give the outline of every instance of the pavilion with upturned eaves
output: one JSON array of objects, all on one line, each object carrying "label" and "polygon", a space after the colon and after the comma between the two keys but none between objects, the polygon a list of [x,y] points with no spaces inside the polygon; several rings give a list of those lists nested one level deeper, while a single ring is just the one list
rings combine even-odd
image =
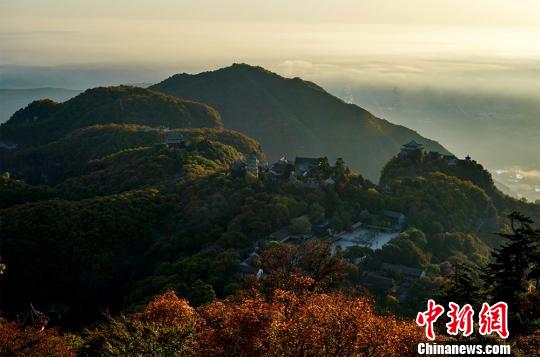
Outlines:
[{"label": "pavilion with upturned eaves", "polygon": [[400,157],[408,155],[412,153],[418,152],[422,152],[424,148],[423,144],[418,143],[414,140],[412,140],[408,143],[403,145],[399,154]]}]

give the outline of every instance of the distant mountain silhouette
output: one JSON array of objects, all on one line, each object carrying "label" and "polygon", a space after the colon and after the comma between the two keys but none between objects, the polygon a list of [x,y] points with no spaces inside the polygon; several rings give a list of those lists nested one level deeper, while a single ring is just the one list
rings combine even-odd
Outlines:
[{"label": "distant mountain silhouette", "polygon": [[222,122],[218,112],[205,104],[183,100],[146,89],[129,86],[118,86],[114,87],[100,87],[87,90],[83,93],[63,103],[57,103],[51,100],[39,100],[18,111],[5,123],[0,126],[0,141],[21,146],[32,146],[49,143],[76,129],[98,124],[116,123],[121,124],[135,124],[153,126],[164,126],[175,128],[222,127]]},{"label": "distant mountain silhouette", "polygon": [[195,75],[177,74],[149,88],[173,96],[204,102],[216,108],[220,113],[226,128],[241,131],[259,141],[270,159],[274,160],[284,155],[295,156],[328,156],[332,160],[342,156],[352,169],[363,173],[373,179],[377,179],[385,163],[398,152],[402,144],[411,140],[423,143],[426,149],[448,153],[441,145],[434,141],[424,138],[414,131],[375,117],[367,111],[353,104],[349,104],[330,94],[316,84],[298,78],[288,79],[259,67],[242,64],[235,64],[229,67],[210,72],[206,72]]},{"label": "distant mountain silhouette", "polygon": [[10,89],[0,88],[0,124],[5,122],[18,110],[26,106],[33,101],[45,98],[51,99],[57,102],[63,102],[81,93],[81,91],[61,88],[42,88],[20,89]]}]

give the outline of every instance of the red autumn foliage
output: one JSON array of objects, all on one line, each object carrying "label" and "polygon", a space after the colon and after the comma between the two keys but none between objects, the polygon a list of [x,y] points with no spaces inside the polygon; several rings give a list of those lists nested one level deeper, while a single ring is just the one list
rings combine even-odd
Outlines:
[{"label": "red autumn foliage", "polygon": [[[158,349],[163,352],[185,355],[204,356],[299,356],[318,355],[369,356],[400,356],[415,355],[417,343],[424,340],[422,330],[411,321],[401,322],[391,317],[383,317],[375,314],[371,302],[364,297],[351,297],[340,292],[324,293],[306,291],[299,292],[277,289],[270,297],[255,290],[221,301],[214,301],[195,310],[188,305],[186,300],[178,298],[173,292],[158,296],[141,312],[122,319],[114,319],[100,330],[91,333],[83,355],[115,353],[145,354]],[[314,284],[310,279],[305,279],[307,285]]]},{"label": "red autumn foliage", "polygon": [[309,293],[299,296],[290,291],[278,290],[270,302],[258,294],[252,297],[246,297],[239,301],[214,302],[200,309],[200,315],[203,322],[197,332],[197,355],[229,355],[248,356],[255,355],[278,356],[337,355],[350,356],[399,356],[416,355],[417,343],[423,340],[422,331],[412,322],[398,322],[394,318],[377,316],[374,312],[371,303],[364,298],[350,297],[338,292],[327,294]]},{"label": "red autumn foliage", "polygon": [[173,291],[169,291],[164,294],[156,296],[145,308],[142,312],[134,314],[133,318],[140,320],[142,322],[160,324],[169,324],[184,325],[186,328],[195,317],[195,311],[189,304],[187,300],[178,298]]},{"label": "red autumn foliage", "polygon": [[524,336],[520,336],[515,339],[512,349],[512,353],[516,356],[524,356],[522,357],[531,356],[537,356],[540,350],[540,328],[531,334]]},{"label": "red autumn foliage", "polygon": [[[173,291],[155,297],[144,310],[126,317],[113,318],[111,322],[86,336],[86,346],[77,351],[80,355],[136,355],[255,356],[415,356],[418,343],[426,341],[422,330],[412,321],[398,321],[394,317],[380,316],[374,312],[372,303],[367,298],[349,296],[339,292],[324,293],[305,291],[298,293],[277,288],[270,297],[253,290],[223,301],[216,301],[196,309],[192,308],[185,299],[178,298]],[[31,327],[23,327],[13,322],[0,322],[0,356],[72,356],[75,352],[70,350],[64,338],[53,329],[41,331]],[[520,355],[530,355],[538,350],[538,331],[530,336],[519,337],[512,343],[514,351]]]},{"label": "red autumn foliage", "polygon": [[328,291],[338,287],[342,289],[347,287],[347,277],[358,269],[339,254],[331,255],[331,246],[327,243],[314,240],[301,245],[282,244],[265,250],[262,254],[260,259],[261,267],[265,273],[264,277],[251,285],[258,290],[270,296],[277,289],[289,290],[298,293],[306,290],[313,291]]},{"label": "red autumn foliage", "polygon": [[[338,292],[328,294],[305,291],[300,293],[279,289],[270,298],[254,290],[223,301],[215,301],[196,310],[189,306],[186,300],[178,298],[173,291],[155,297],[143,311],[126,317],[112,318],[109,324],[88,333],[85,347],[79,352],[83,355],[125,353],[131,354],[160,352],[185,355],[238,356],[305,356],[310,355],[399,356],[414,355],[417,343],[423,339],[422,331],[412,322],[398,322],[394,318],[377,316],[374,312],[370,301],[362,297],[351,297]],[[62,337],[54,330],[39,331],[31,328],[20,328],[14,323],[3,323],[0,332],[1,355],[55,355],[62,356],[72,354]],[[305,279],[304,284],[312,285],[311,279]]]},{"label": "red autumn foliage", "polygon": [[70,350],[68,345],[63,337],[54,329],[48,329],[42,330],[31,327],[21,327],[17,322],[7,322],[0,319],[0,356],[75,356],[74,352]]},{"label": "red autumn foliage", "polygon": [[265,355],[268,351],[268,342],[272,337],[272,326],[278,317],[279,312],[272,303],[267,302],[258,296],[253,297],[246,297],[237,302],[229,301],[216,301],[205,306],[200,309],[201,321],[195,338],[196,344],[195,350],[201,355],[223,356],[228,355],[244,356]]}]

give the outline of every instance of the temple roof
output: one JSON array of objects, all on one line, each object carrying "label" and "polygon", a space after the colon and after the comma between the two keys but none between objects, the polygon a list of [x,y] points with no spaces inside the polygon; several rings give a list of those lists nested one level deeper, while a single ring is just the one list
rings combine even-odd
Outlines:
[{"label": "temple roof", "polygon": [[424,147],[424,145],[420,144],[413,140],[411,140],[400,149],[403,151],[407,151],[422,150]]},{"label": "temple roof", "polygon": [[397,219],[404,218],[405,218],[405,215],[403,213],[394,211],[386,210],[384,212],[384,216],[394,218],[399,218]]},{"label": "temple roof", "polygon": [[411,149],[419,149],[423,148],[423,145],[419,143],[418,143],[414,140],[412,140],[408,143],[403,145],[404,148]]},{"label": "temple roof", "polygon": [[165,138],[166,143],[171,144],[177,144],[181,143],[183,138],[181,134],[177,132],[171,131],[166,133]]}]

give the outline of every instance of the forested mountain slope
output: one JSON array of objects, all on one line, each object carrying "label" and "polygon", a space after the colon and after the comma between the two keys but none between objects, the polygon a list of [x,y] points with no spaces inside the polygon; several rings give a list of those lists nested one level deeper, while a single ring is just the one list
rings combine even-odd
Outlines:
[{"label": "forested mountain slope", "polygon": [[75,97],[63,103],[59,103],[49,100],[39,100],[18,111],[5,123],[0,126],[0,142],[22,146],[32,146],[49,143],[76,129],[98,124],[120,123],[179,128],[221,127],[222,123],[219,112],[204,104],[179,99],[141,88],[128,86],[118,86],[116,87],[101,87],[90,89]]},{"label": "forested mountain slope", "polygon": [[270,159],[277,159],[285,155],[292,156],[328,156],[331,160],[342,156],[353,170],[359,171],[373,179],[378,178],[381,170],[388,158],[398,151],[401,145],[413,139],[424,144],[428,150],[434,150],[444,153],[448,152],[439,144],[428,139],[409,129],[375,117],[367,111],[355,105],[346,103],[330,94],[315,84],[298,78],[288,79],[259,67],[255,67],[244,64],[235,64],[229,67],[210,72],[206,72],[195,75],[177,74],[149,88],[174,96],[204,102],[214,107],[221,113],[225,127],[243,132],[260,142]]}]

